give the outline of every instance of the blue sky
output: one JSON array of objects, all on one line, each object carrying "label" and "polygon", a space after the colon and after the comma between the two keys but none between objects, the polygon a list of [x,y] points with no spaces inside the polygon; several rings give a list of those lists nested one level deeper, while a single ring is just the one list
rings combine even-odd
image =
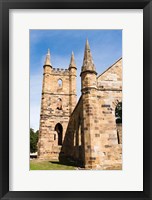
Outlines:
[{"label": "blue sky", "polygon": [[72,51],[74,52],[75,60],[77,67],[77,90],[78,100],[81,94],[81,83],[80,74],[83,61],[85,43],[87,38],[88,38],[94,63],[95,64],[98,75],[100,74],[110,66],[117,60],[122,56],[122,30],[30,30],[30,127],[34,129],[35,131],[39,129],[40,110],[41,98],[42,85],[43,71],[43,67],[46,54],[49,47],[51,54],[51,62],[54,68],[68,68],[69,66]]}]

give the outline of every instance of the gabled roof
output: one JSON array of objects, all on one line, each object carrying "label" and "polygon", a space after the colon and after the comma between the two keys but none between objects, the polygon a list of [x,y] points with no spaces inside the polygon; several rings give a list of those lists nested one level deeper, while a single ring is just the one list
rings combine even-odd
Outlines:
[{"label": "gabled roof", "polygon": [[102,73],[96,78],[98,79],[99,78],[108,71],[115,65],[117,64],[115,63],[118,63],[121,59],[122,61],[122,57],[120,58],[114,63],[109,67]]}]

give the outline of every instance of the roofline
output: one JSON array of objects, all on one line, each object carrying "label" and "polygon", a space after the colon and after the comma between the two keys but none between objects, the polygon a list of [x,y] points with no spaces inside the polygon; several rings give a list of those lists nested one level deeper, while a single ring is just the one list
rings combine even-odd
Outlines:
[{"label": "roofline", "polygon": [[97,79],[110,69],[112,67],[119,61],[123,58],[121,57],[117,60],[109,67],[102,73],[97,77]]}]

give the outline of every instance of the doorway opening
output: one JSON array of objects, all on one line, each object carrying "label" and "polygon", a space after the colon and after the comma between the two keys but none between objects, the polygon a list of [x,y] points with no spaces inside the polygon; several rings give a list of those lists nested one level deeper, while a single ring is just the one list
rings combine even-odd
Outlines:
[{"label": "doorway opening", "polygon": [[62,143],[63,132],[63,128],[61,124],[59,123],[57,123],[55,127],[55,131],[57,132],[58,138],[58,145],[60,145],[61,147]]}]

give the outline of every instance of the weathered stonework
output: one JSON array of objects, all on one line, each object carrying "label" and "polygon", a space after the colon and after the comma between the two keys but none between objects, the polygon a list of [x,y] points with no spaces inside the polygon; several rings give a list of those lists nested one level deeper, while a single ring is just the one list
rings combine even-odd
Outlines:
[{"label": "weathered stonework", "polygon": [[70,64],[69,69],[58,69],[52,68],[50,60],[50,55],[49,51],[46,57],[46,61],[44,67],[43,79],[42,96],[41,106],[40,125],[39,133],[38,150],[38,155],[40,159],[57,159],[61,148],[69,120],[70,115],[72,112],[76,104],[76,67],[73,60],[75,55],[72,55]]},{"label": "weathered stonework", "polygon": [[[121,167],[122,163],[122,129],[121,124],[116,124],[115,109],[119,102],[122,102],[122,58],[117,61],[103,73],[101,75],[97,76],[96,70],[92,58],[88,41],[86,42],[83,65],[81,72],[81,90],[82,94],[77,104],[76,101],[76,66],[74,60],[74,54],[72,53],[69,69],[65,70],[57,69],[52,68],[50,60],[50,53],[47,54],[44,68],[41,110],[40,125],[40,130],[38,146],[38,157],[44,159],[59,159],[62,163],[67,159],[73,159],[79,165],[88,169],[104,169],[118,165]],[[62,81],[62,85],[57,84],[60,78]]]}]

